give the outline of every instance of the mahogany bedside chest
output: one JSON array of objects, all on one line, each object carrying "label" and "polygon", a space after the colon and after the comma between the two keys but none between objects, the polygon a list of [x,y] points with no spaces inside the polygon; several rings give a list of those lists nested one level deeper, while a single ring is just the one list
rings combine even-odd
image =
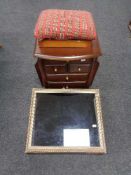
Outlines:
[{"label": "mahogany bedside chest", "polygon": [[36,40],[35,44],[34,55],[37,60],[36,65],[35,65],[39,78],[41,82],[42,86],[45,86],[45,88],[86,88],[90,87],[92,83],[99,65],[98,58],[100,55],[101,57],[101,51],[98,39],[97,37],[96,39],[91,41],[77,40],[58,41],[54,40],[46,40],[40,41]]}]

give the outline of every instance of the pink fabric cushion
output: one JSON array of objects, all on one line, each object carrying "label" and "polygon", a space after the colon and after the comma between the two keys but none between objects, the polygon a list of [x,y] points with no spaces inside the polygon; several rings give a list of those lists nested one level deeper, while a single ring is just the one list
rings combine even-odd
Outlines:
[{"label": "pink fabric cushion", "polygon": [[86,11],[72,10],[66,10],[48,9],[50,10],[46,10],[42,11],[40,15],[36,24],[34,32],[34,36],[39,40],[47,39],[66,40],[72,39],[87,40],[92,40],[96,38],[96,31],[94,22],[91,13]]}]

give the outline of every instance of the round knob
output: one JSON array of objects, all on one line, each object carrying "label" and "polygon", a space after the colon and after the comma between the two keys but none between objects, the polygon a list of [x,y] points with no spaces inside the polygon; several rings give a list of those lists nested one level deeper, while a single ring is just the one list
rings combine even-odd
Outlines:
[{"label": "round knob", "polygon": [[68,85],[67,84],[65,88],[68,89]]},{"label": "round knob", "polygon": [[59,70],[56,68],[54,68],[54,72],[57,72]]},{"label": "round knob", "polygon": [[67,82],[69,79],[69,77],[67,75],[66,78]]},{"label": "round knob", "polygon": [[79,73],[81,70],[80,66],[78,69]]}]

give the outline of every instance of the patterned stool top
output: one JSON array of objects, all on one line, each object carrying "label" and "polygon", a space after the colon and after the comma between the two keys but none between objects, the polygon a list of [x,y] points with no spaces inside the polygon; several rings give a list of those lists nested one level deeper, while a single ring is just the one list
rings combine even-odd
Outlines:
[{"label": "patterned stool top", "polygon": [[49,9],[41,12],[36,24],[34,32],[34,36],[39,40],[47,39],[64,40],[76,39],[79,40],[91,40],[96,39],[96,31],[94,22],[91,13],[87,11],[73,10],[61,10],[53,9]]}]

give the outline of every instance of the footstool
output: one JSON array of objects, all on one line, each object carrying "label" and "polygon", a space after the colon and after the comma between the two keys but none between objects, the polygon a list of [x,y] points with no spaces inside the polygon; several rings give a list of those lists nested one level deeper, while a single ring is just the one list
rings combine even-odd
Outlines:
[{"label": "footstool", "polygon": [[36,39],[34,52],[34,56],[37,60],[36,64],[35,66],[40,80],[42,85],[46,88],[86,88],[90,87],[94,79],[96,73],[99,66],[98,57],[101,56],[101,51],[92,15],[88,11],[66,10],[45,10],[41,12],[36,25],[34,33]]}]

